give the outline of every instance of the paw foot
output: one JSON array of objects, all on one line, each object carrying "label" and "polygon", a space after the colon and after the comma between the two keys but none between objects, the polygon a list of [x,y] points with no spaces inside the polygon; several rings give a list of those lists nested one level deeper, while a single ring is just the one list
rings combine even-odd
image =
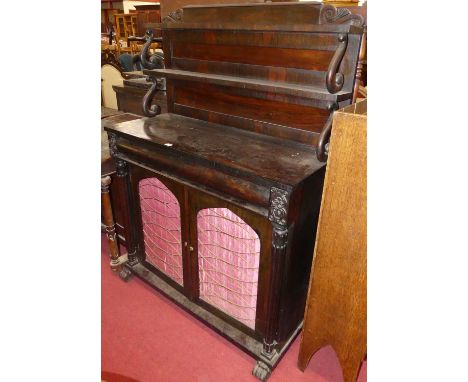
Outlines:
[{"label": "paw foot", "polygon": [[119,272],[119,276],[122,280],[127,281],[128,281],[132,274],[132,273],[128,268],[124,267],[121,268],[123,269]]},{"label": "paw foot", "polygon": [[271,369],[268,365],[261,361],[257,361],[257,362],[252,372],[253,375],[261,381],[263,382],[267,380],[271,373]]}]

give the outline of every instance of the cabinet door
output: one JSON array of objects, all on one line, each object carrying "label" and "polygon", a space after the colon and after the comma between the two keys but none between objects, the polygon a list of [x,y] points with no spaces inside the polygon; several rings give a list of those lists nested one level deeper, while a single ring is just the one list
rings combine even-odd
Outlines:
[{"label": "cabinet door", "polygon": [[141,168],[133,166],[131,173],[135,205],[135,221],[138,240],[139,256],[143,261],[144,265],[178,288],[183,287],[186,283],[188,276],[184,266],[185,251],[182,243],[186,240],[187,234],[184,223],[182,224],[184,214],[184,191],[183,186],[163,176]]},{"label": "cabinet door", "polygon": [[267,219],[241,207],[199,191],[191,190],[189,192],[191,265],[195,298],[202,304],[214,313],[229,321],[239,328],[249,333],[253,331],[262,332],[263,303],[262,289],[258,285],[262,283],[264,276],[259,271],[262,264],[269,255],[265,253],[270,236],[269,225]]}]

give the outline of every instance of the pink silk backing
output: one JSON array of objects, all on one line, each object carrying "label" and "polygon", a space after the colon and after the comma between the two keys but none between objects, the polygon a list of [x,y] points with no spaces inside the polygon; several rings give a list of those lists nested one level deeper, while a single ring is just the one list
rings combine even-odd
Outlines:
[{"label": "pink silk backing", "polygon": [[255,231],[233,212],[225,208],[211,208],[200,210],[197,217],[198,235],[198,254],[200,289],[200,298],[253,329],[255,329],[255,325],[260,251],[260,240]]},{"label": "pink silk backing", "polygon": [[146,260],[181,285],[183,285],[182,258],[181,231],[180,206],[177,199],[167,187],[156,178],[147,178],[139,181],[139,191],[146,258]]}]

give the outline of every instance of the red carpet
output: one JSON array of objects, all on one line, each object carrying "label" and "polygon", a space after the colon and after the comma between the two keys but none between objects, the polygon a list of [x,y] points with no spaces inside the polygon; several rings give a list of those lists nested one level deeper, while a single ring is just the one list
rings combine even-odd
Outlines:
[{"label": "red carpet", "polygon": [[[102,268],[102,324],[101,351],[103,378],[108,382],[115,382],[136,380],[140,382],[254,382],[258,380],[251,375],[255,360],[175,305],[136,277],[131,278],[127,284],[110,271],[105,237],[103,235],[101,260]],[[268,382],[342,382],[341,368],[331,347],[324,348],[315,354],[304,374],[296,367],[300,341],[300,335],[295,341],[271,376]],[[367,381],[365,361],[357,382]]]}]

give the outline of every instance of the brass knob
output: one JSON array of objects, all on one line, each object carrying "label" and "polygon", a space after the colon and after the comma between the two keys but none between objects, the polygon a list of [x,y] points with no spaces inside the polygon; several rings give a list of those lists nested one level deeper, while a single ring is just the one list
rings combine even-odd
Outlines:
[{"label": "brass knob", "polygon": [[194,250],[193,246],[189,246],[189,251],[191,252],[195,251]]}]

